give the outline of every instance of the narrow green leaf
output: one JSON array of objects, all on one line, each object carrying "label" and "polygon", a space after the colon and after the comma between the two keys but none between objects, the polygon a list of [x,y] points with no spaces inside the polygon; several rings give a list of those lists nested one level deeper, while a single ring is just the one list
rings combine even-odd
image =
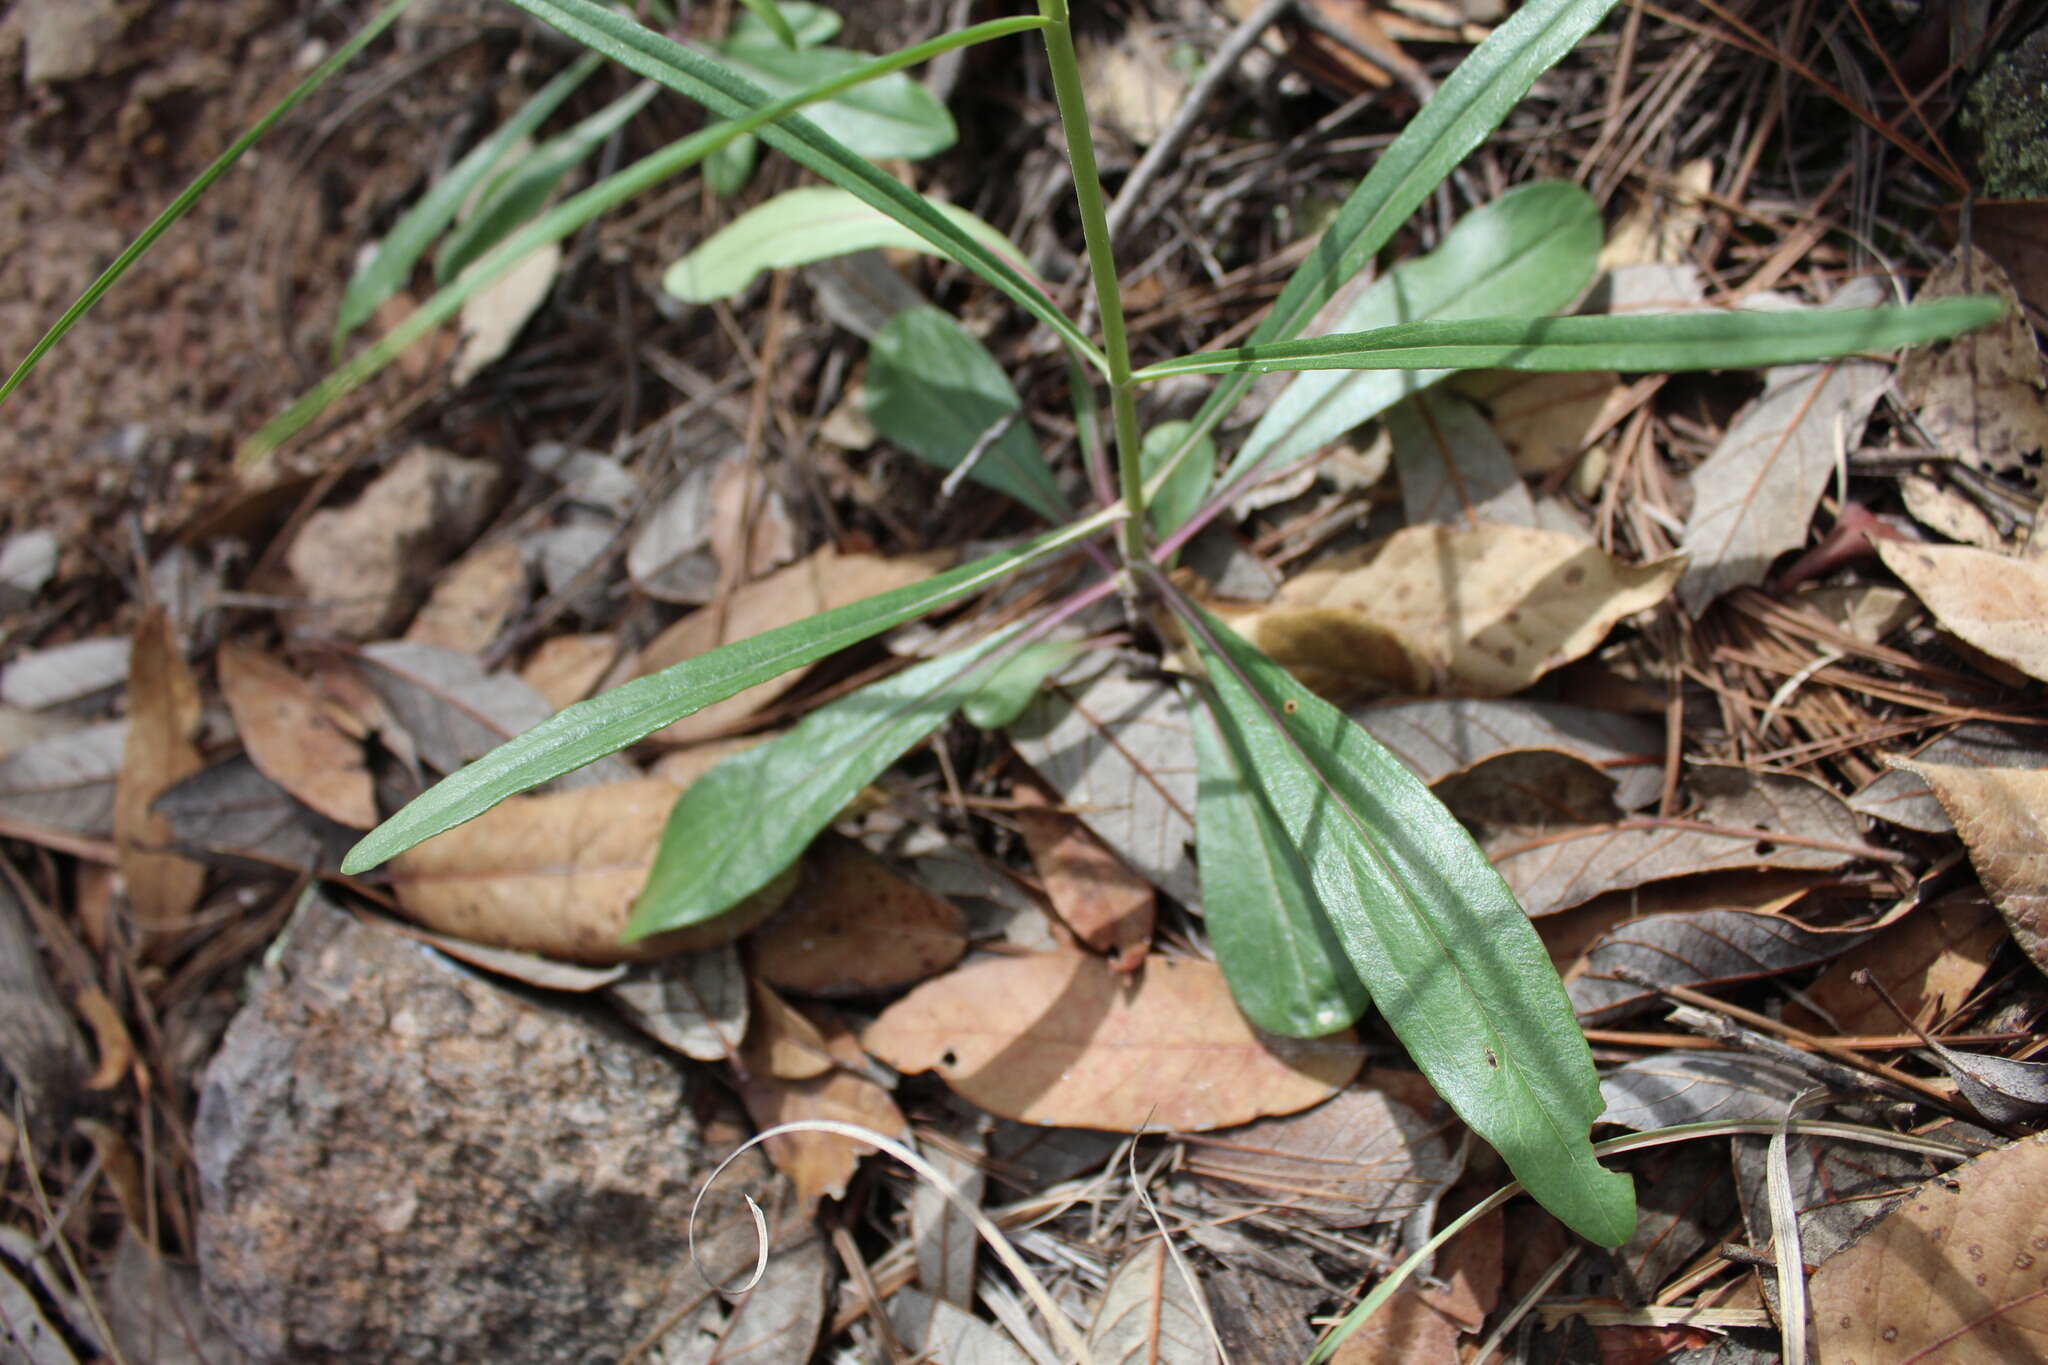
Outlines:
[{"label": "narrow green leaf", "polygon": [[786,48],[794,50],[800,46],[799,37],[789,20],[784,15],[775,0],[740,0],[753,20],[763,27]]},{"label": "narrow green leaf", "polygon": [[[1570,304],[1593,276],[1603,235],[1597,207],[1585,191],[1565,182],[1542,182],[1515,189],[1461,219],[1436,250],[1392,268],[1359,296],[1338,321],[1340,331],[1356,332],[1407,322],[1493,316],[1550,314]],[[1400,374],[1394,372],[1310,375],[1296,380],[1280,393],[1233,458],[1226,484],[1266,461],[1281,465],[1303,457],[1451,371]]]},{"label": "narrow green leaf", "polygon": [[1643,373],[1759,367],[1912,346],[1948,338],[1998,320],[2005,313],[2002,301],[1988,296],[1958,298],[1905,306],[1852,310],[1815,309],[1765,313],[1731,312],[1544,318],[1500,318],[1403,324],[1364,332],[1202,353],[1142,369],[1135,377],[1146,382],[1184,374],[1313,370],[1486,368],[1541,372],[1612,370]]},{"label": "narrow green leaf", "polygon": [[1097,515],[1011,550],[986,557],[937,576],[728,645],[571,706],[436,784],[366,835],[345,858],[342,869],[350,875],[366,871],[430,837],[480,815],[497,802],[625,748],[666,725],[752,685],[807,664],[987,586],[1100,530],[1107,518]]},{"label": "narrow green leaf", "polygon": [[[1162,538],[1181,526],[1200,507],[1215,479],[1216,455],[1214,444],[1207,436],[1196,435],[1190,453],[1171,469],[1156,490],[1149,491],[1146,504],[1147,516],[1154,538]],[[1145,433],[1141,450],[1141,467],[1148,482],[1166,466],[1166,461],[1181,448],[1191,432],[1192,422],[1170,421],[1155,425]]]},{"label": "narrow green leaf", "polygon": [[435,260],[436,283],[445,284],[542,208],[567,173],[598,150],[602,143],[644,106],[660,89],[655,83],[645,82],[499,172],[486,190],[477,208],[445,238]]},{"label": "narrow green leaf", "polygon": [[1303,858],[1235,748],[1225,742],[1200,688],[1186,688],[1199,773],[1196,850],[1205,920],[1213,948],[1240,1009],[1254,1025],[1281,1036],[1309,1038],[1325,1035],[1356,1021],[1372,1001],[1315,895]]},{"label": "narrow green leaf", "polygon": [[[1254,346],[1295,338],[1339,288],[1375,257],[1396,231],[1459,163],[1487,137],[1526,94],[1536,80],[1606,16],[1617,0],[1533,0],[1520,6],[1460,63],[1377,162],[1326,229],[1312,254],[1299,266],[1249,341]],[[1198,429],[1210,431],[1236,403],[1250,383],[1250,375],[1237,374],[1214,391],[1194,418]]]},{"label": "narrow green leaf", "polygon": [[693,783],[671,811],[655,859],[624,935],[628,940],[712,919],[759,889],[790,865],[861,789],[946,720],[983,683],[985,674],[975,667],[1003,637],[997,635],[963,651],[933,659],[818,708],[783,735],[725,759]]},{"label": "narrow green leaf", "polygon": [[[976,273],[1047,325],[1104,373],[1108,364],[1099,348],[1037,287],[908,188],[801,117],[788,117],[762,130],[761,139],[830,182],[842,186],[917,231],[951,259]],[[723,117],[734,118],[769,105],[768,96],[755,83],[591,0],[509,0],[513,4],[578,41],[700,103]],[[1049,21],[1038,15],[989,22],[956,34],[943,35],[892,56],[890,69],[913,65],[967,43],[1046,27]]]},{"label": "narrow green leaf", "polygon": [[751,179],[758,160],[760,141],[751,134],[742,134],[704,158],[703,173],[705,181],[715,195],[726,197],[738,194]]},{"label": "narrow green leaf", "polygon": [[837,12],[805,0],[785,0],[775,7],[794,41],[788,44],[758,10],[749,5],[750,12],[735,16],[733,27],[722,45],[749,44],[753,45],[778,44],[806,48],[829,42],[843,28],[843,19]]},{"label": "narrow green leaf", "polygon": [[1008,659],[998,662],[977,691],[962,704],[963,717],[980,729],[992,731],[1006,728],[1021,715],[1047,677],[1079,654],[1083,647],[1079,642],[1067,640],[1037,640],[1015,651]]},{"label": "narrow green leaf", "polygon": [[1440,1095],[1496,1150],[1535,1197],[1576,1231],[1601,1245],[1621,1245],[1634,1227],[1633,1190],[1627,1178],[1598,1166],[1587,1134],[1603,1106],[1590,1053],[1555,970],[1525,913],[1467,833],[1415,776],[1364,731],[1215,619],[1187,606],[1189,631],[1205,669],[1217,734],[1234,757],[1235,779],[1255,788],[1307,872],[1312,893],[1374,1001]]},{"label": "narrow green leaf", "polygon": [[347,336],[372,316],[378,306],[400,289],[431,242],[452,222],[464,202],[512,146],[535,131],[599,66],[603,58],[588,52],[541,88],[508,120],[480,142],[442,176],[398,219],[374,252],[352,276],[339,307],[333,335],[333,355],[338,361]]},{"label": "narrow green leaf", "polygon": [[989,352],[945,313],[935,308],[922,307],[898,313],[885,324],[872,343],[865,385],[866,416],[882,435],[939,468],[951,470],[972,456],[968,477],[1007,495],[1056,523],[1070,511],[1023,415],[1021,399]]},{"label": "narrow green leaf", "polygon": [[413,0],[393,0],[224,150],[101,273],[42,336],[0,384],[0,405],[21,385],[49,351],[173,224],[189,212],[203,194],[284,116],[325,83],[394,22]]},{"label": "narrow green leaf", "polygon": [[[812,107],[806,115],[819,129],[857,155],[869,158],[921,159],[948,148],[957,140],[957,128],[943,104],[907,74],[895,73],[864,82],[840,96]],[[775,96],[784,96],[860,69],[873,59],[863,53],[831,47],[800,49],[728,44],[718,52],[724,66]]]},{"label": "narrow green leaf", "polygon": [[[668,293],[689,303],[703,303],[734,296],[747,287],[761,270],[793,267],[862,250],[900,248],[939,254],[922,236],[843,189],[829,186],[808,186],[784,192],[747,211],[704,241],[666,271],[661,284]],[[1021,271],[1029,269],[1024,255],[996,229],[969,212],[950,205],[937,205],[938,210]]]}]

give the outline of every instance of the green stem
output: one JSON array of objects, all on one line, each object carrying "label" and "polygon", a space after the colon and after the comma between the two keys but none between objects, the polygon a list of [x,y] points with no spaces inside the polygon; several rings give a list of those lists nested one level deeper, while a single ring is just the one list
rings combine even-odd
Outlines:
[{"label": "green stem", "polygon": [[1122,556],[1130,564],[1146,563],[1145,494],[1132,369],[1105,201],[1097,167],[1066,0],[1039,0],[1040,13],[1048,22],[1043,37],[1071,165],[1076,198],[1082,222],[1088,262],[1102,325],[1117,454],[1118,480],[1126,514],[1119,537]]}]

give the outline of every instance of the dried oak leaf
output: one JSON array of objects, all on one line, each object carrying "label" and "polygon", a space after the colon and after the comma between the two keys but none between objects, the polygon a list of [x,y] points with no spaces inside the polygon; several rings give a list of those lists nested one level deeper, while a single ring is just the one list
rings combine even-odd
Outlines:
[{"label": "dried oak leaf", "polygon": [[2019,559],[1972,547],[1882,540],[1875,542],[1884,564],[1911,588],[1944,627],[1966,643],[2036,679],[2048,680],[2048,563]]},{"label": "dried oak leaf", "polygon": [[781,909],[752,935],[749,946],[752,969],[771,986],[800,995],[837,996],[868,994],[905,987],[957,964],[967,948],[965,918],[957,907],[901,874],[857,844],[828,833],[804,856],[796,886]]},{"label": "dried oak leaf", "polygon": [[[908,1139],[910,1127],[884,1088],[860,1072],[867,1064],[858,1043],[837,1016],[819,1007],[800,1012],[790,1007],[774,1008],[772,992],[756,985],[753,1027],[742,1053],[741,1099],[759,1128],[805,1119],[828,1119],[853,1124],[893,1138]],[[860,1159],[874,1148],[833,1133],[797,1132],[775,1136],[763,1144],[777,1167],[792,1180],[800,1203],[807,1207],[826,1197],[842,1197]],[[804,1021],[834,1063],[817,1074],[803,1079],[782,1079],[764,1066],[767,1052],[785,1048],[779,1032],[793,1019]]]},{"label": "dried oak leaf", "polygon": [[2016,941],[2036,964],[2048,972],[2048,770],[1963,767],[1895,759],[1890,762],[1919,774],[1933,790],[1960,835],[1987,893],[2004,915]]},{"label": "dried oak leaf", "polygon": [[1945,1365],[1999,1365],[2041,1359],[2048,1346],[2048,1230],[2040,1216],[2048,1200],[2048,1134],[1993,1151],[1920,1186],[1865,1237],[1825,1261],[1809,1283],[1815,1343],[1821,1365],[1903,1365],[1907,1362],[1940,1360]]},{"label": "dried oak leaf", "polygon": [[1220,969],[1207,961],[1152,957],[1136,979],[1123,977],[1096,957],[1055,952],[975,961],[919,987],[885,1011],[861,1036],[866,1049],[901,1072],[936,1070],[959,1094],[994,1113],[1032,1123],[1123,1131],[1205,1131],[1304,1108],[1336,1093],[1356,1074],[1364,1054],[1349,1031],[1309,1041],[1261,1035],[1238,1013]]},{"label": "dried oak leaf", "polygon": [[1991,293],[2007,301],[2007,312],[2000,322],[1935,345],[1912,350],[1898,364],[1898,390],[1924,433],[1943,453],[1974,467],[2034,477],[2035,463],[2048,445],[2048,375],[2032,328],[2018,306],[2012,282],[1991,256],[1967,245],[1930,273],[1917,297],[1919,301]]},{"label": "dried oak leaf", "polygon": [[373,781],[364,763],[361,743],[336,725],[327,702],[283,663],[247,644],[224,642],[216,657],[216,672],[222,694],[252,763],[261,773],[310,808],[339,823],[357,829],[368,829],[378,821]]},{"label": "dried oak leaf", "polygon": [[1048,799],[1033,786],[1021,783],[1013,791],[1022,808],[1015,815],[1045,890],[1062,920],[1092,949],[1109,955],[1119,971],[1135,971],[1145,958],[1154,929],[1157,896],[1151,884],[1131,871],[1077,816],[1051,808]]},{"label": "dried oak leaf", "polygon": [[202,864],[159,851],[171,842],[170,822],[150,808],[160,794],[200,770],[204,763],[194,740],[201,715],[197,686],[179,650],[166,612],[161,607],[149,610],[136,630],[130,664],[129,725],[115,791],[113,818],[120,867],[135,914],[145,926],[182,920],[197,902],[207,873]]}]

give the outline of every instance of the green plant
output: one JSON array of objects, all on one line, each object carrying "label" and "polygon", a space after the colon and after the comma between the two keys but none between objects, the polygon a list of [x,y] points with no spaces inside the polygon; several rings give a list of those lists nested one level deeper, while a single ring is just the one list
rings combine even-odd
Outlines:
[{"label": "green plant", "polygon": [[[1545,1206],[1590,1240],[1618,1245],[1635,1224],[1630,1181],[1599,1166],[1588,1133],[1601,1105],[1590,1052],[1528,918],[1459,823],[1365,732],[1176,589],[1162,566],[1267,466],[1310,450],[1422,385],[1462,368],[1679,370],[1769,364],[1926,342],[1991,321],[1999,306],[1983,299],[1853,312],[1553,318],[1589,275],[1600,232],[1589,200],[1572,186],[1529,186],[1474,214],[1430,256],[1397,267],[1349,308],[1342,332],[1304,339],[1304,328],[1546,71],[1606,15],[1615,0],[1531,0],[1469,56],[1352,194],[1245,345],[1134,367],[1065,0],[1039,0],[1039,14],[986,23],[871,62],[836,59],[779,100],[746,76],[591,0],[510,0],[587,47],[703,104],[718,121],[546,211],[483,250],[432,299],[258,436],[249,449],[266,450],[537,246],[749,135],[781,151],[844,192],[825,211],[857,207],[863,225],[759,263],[909,238],[973,271],[1053,331],[1069,349],[1085,426],[1094,426],[1094,384],[1106,389],[1108,448],[1095,482],[1117,496],[1093,514],[1068,520],[1057,482],[1013,416],[1018,401],[991,361],[941,314],[909,313],[876,344],[883,391],[874,411],[905,446],[943,464],[976,456],[971,473],[1062,525],[1013,550],[713,652],[572,707],[433,787],[363,839],[343,866],[359,873],[506,798],[629,745],[697,709],[1081,548],[1094,555],[1095,578],[1036,620],[821,706],[786,734],[722,763],[679,800],[629,931],[636,936],[716,918],[783,871],[864,785],[961,709],[979,724],[1002,724],[1065,653],[1046,635],[1077,610],[1117,594],[1163,638],[1186,641],[1200,781],[1197,852],[1214,946],[1247,1015],[1269,1030],[1310,1037],[1349,1025],[1374,1001],[1434,1085]],[[1067,142],[1102,341],[1083,333],[987,227],[920,198],[798,111],[947,50],[1031,31],[1043,40]],[[1218,474],[1213,434],[1258,373],[1312,371],[1293,383]],[[1171,375],[1222,376],[1192,420],[1140,430],[1137,391]],[[708,247],[685,268],[682,294],[731,266]],[[748,3],[791,54],[799,51],[792,25],[765,0]]]}]

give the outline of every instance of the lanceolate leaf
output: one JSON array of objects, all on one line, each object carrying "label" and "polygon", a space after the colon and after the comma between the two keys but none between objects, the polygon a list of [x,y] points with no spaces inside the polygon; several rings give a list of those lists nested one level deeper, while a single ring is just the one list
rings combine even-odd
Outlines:
[{"label": "lanceolate leaf", "polygon": [[785,48],[793,49],[799,46],[799,36],[774,0],[740,0],[746,8]]},{"label": "lanceolate leaf", "polygon": [[1909,306],[1847,311],[1814,310],[1792,313],[1713,312],[1644,316],[1591,316],[1408,323],[1362,332],[1200,353],[1144,368],[1134,378],[1147,382],[1185,374],[1295,370],[1395,369],[1408,370],[1479,368],[1548,372],[1595,370],[1646,372],[1749,368],[1921,344],[1950,337],[1997,320],[2005,308],[1998,299],[1970,297]]},{"label": "lanceolate leaf", "polygon": [[[987,280],[1048,326],[1100,369],[1106,370],[1106,358],[1044,293],[905,186],[830,137],[807,118],[793,116],[760,130],[762,139],[823,178],[846,189],[920,233],[949,257]],[[653,78],[728,118],[737,118],[770,102],[758,85],[590,0],[511,0],[516,6],[642,75]],[[987,36],[1044,28],[1045,19],[1023,16],[976,26]],[[960,44],[943,37],[898,54],[908,66]]]},{"label": "lanceolate leaf", "polygon": [[1420,1068],[1465,1121],[1500,1152],[1515,1174],[1544,1205],[1588,1239],[1611,1246],[1625,1242],[1634,1224],[1633,1192],[1627,1178],[1599,1167],[1587,1134],[1602,1105],[1591,1057],[1561,985],[1526,915],[1459,824],[1404,767],[1358,727],[1206,613],[1190,607],[1187,624],[1203,663],[1218,735],[1298,853],[1317,901],[1357,972]]},{"label": "lanceolate leaf", "polygon": [[789,866],[864,786],[941,724],[985,682],[986,671],[976,665],[1002,637],[997,636],[968,649],[934,659],[819,707],[782,736],[729,757],[691,785],[670,814],[657,855],[625,932],[628,940],[713,919],[755,892]]},{"label": "lanceolate leaf", "polygon": [[867,417],[882,435],[939,468],[952,470],[971,458],[968,477],[1010,496],[1053,522],[1068,516],[1068,507],[1023,415],[1021,400],[993,356],[959,324],[936,308],[922,307],[901,312],[884,325],[872,344],[865,389]]},{"label": "lanceolate leaf", "polygon": [[[919,159],[946,149],[957,139],[957,129],[942,103],[908,76],[898,72],[863,84],[833,100],[815,106],[806,117],[857,155],[873,158]],[[804,49],[729,44],[719,52],[724,65],[776,96],[785,96],[861,67],[872,59],[863,53],[826,47]]]},{"label": "lanceolate leaf", "polygon": [[351,874],[366,871],[433,835],[478,816],[502,799],[545,782],[634,743],[666,725],[745,688],[811,662],[995,582],[1004,575],[1095,532],[1098,518],[1047,535],[1015,550],[983,558],[945,574],[722,647],[567,708],[438,783],[371,832],[351,852],[342,867]]},{"label": "lanceolate leaf", "polygon": [[[1519,188],[1462,218],[1436,250],[1392,268],[1343,312],[1334,325],[1344,332],[1365,331],[1402,323],[1512,314],[1544,315],[1567,306],[1592,278],[1601,241],[1599,214],[1590,196],[1578,187],[1560,182],[1544,182]],[[1283,464],[1302,457],[1412,393],[1442,378],[1448,371],[1409,373],[1389,372],[1311,375],[1293,381],[1276,399],[1239,450],[1226,481],[1267,460]]]},{"label": "lanceolate leaf", "polygon": [[1206,923],[1215,953],[1241,1009],[1256,1026],[1287,1037],[1317,1037],[1347,1026],[1363,1014],[1372,1001],[1314,893],[1309,870],[1237,749],[1225,741],[1198,692],[1189,705],[1199,770],[1196,846]]},{"label": "lanceolate leaf", "polygon": [[[843,17],[821,5],[802,0],[783,0],[782,4],[768,0],[743,0],[750,12],[737,14],[724,45],[758,45],[775,44],[808,48],[828,42],[843,28]],[[784,26],[778,28],[766,15],[771,8]],[[786,31],[793,44],[782,36]]]}]

